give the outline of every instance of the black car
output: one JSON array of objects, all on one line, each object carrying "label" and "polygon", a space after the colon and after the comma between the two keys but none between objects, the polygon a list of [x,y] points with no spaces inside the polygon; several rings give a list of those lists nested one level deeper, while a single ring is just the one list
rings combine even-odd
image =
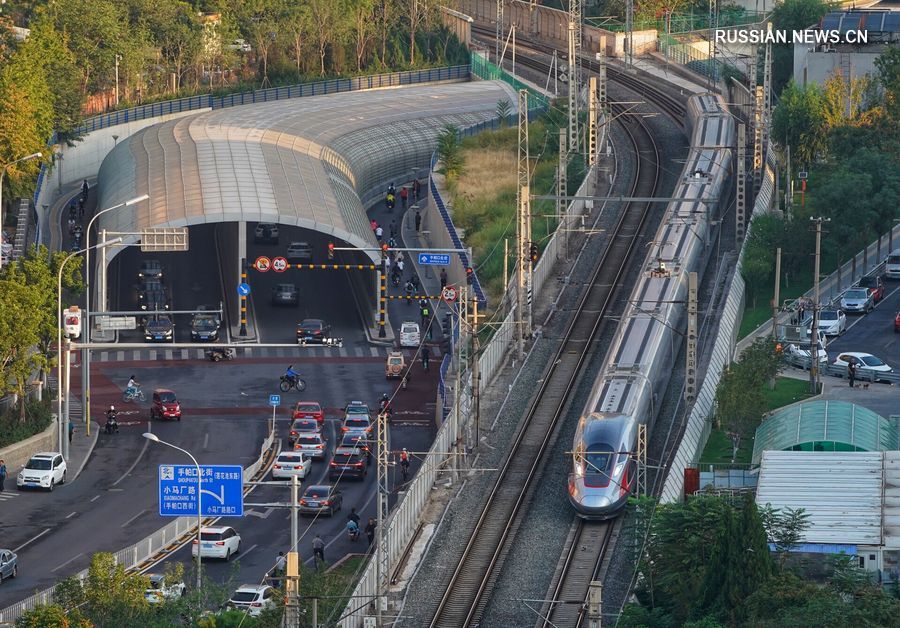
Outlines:
[{"label": "black car", "polygon": [[301,343],[322,343],[329,337],[331,328],[325,321],[318,319],[305,319],[298,324],[297,329],[297,340]]},{"label": "black car", "polygon": [[311,245],[307,242],[292,242],[287,249],[286,258],[289,263],[313,263],[313,253]]},{"label": "black car", "polygon": [[142,283],[138,286],[138,299],[139,309],[151,311],[169,309],[169,304],[168,293],[165,287],[159,279],[144,279]]},{"label": "black car", "polygon": [[219,336],[220,323],[217,315],[211,314],[194,314],[191,324],[191,337],[192,341],[209,342],[216,341]]},{"label": "black car", "polygon": [[149,342],[174,342],[174,325],[171,319],[168,315],[155,315],[148,318],[144,325],[144,332],[145,340]]},{"label": "black car", "polygon": [[138,276],[140,280],[153,279],[163,280],[163,272],[161,264],[158,260],[150,259],[142,261],[139,271]]},{"label": "black car", "polygon": [[344,447],[342,446],[335,449],[331,462],[329,464],[329,479],[336,480],[351,478],[364,479],[366,475],[368,463],[366,453],[359,448],[353,447]]},{"label": "black car", "polygon": [[342,506],[342,496],[341,491],[332,486],[326,485],[312,485],[306,489],[300,500],[299,509],[300,514],[307,515],[328,514],[332,517],[335,512],[341,510]]},{"label": "black car", "polygon": [[262,243],[277,244],[279,240],[279,232],[278,225],[271,223],[258,223],[255,229],[254,236],[255,243]]},{"label": "black car", "polygon": [[299,304],[299,293],[297,288],[294,284],[286,283],[282,283],[274,285],[272,292],[272,305],[290,305],[295,306]]},{"label": "black car", "polygon": [[349,432],[344,434],[341,442],[339,448],[356,448],[365,453],[367,460],[371,457],[373,441],[366,434],[358,432]]}]

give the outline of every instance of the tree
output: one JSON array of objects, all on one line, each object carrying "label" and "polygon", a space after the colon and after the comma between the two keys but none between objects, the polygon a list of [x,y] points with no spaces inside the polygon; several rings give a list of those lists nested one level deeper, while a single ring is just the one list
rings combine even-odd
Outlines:
[{"label": "tree", "polygon": [[780,570],[784,570],[785,562],[790,551],[799,544],[805,531],[809,526],[809,516],[804,509],[794,509],[786,508],[782,510],[773,508],[771,504],[767,504],[761,510],[760,514],[767,536],[774,544]]},{"label": "tree", "polygon": [[464,167],[458,128],[453,125],[448,124],[442,128],[438,136],[438,152],[439,158],[443,166],[443,172],[447,178],[451,180],[463,173]]},{"label": "tree", "polygon": [[83,582],[74,577],[68,578],[58,587],[56,598],[63,608],[71,609],[78,608],[94,623],[106,626],[116,626],[139,625],[145,621],[149,606],[144,594],[149,585],[147,577],[140,574],[126,572],[123,565],[116,563],[112,553],[100,552],[92,556],[87,576]]},{"label": "tree", "polygon": [[[787,31],[804,30],[818,23],[824,15],[828,12],[830,5],[827,0],[787,0],[774,5],[771,18],[774,29]],[[775,93],[779,93],[793,75],[793,49],[791,44],[773,44],[773,88]]]},{"label": "tree", "polygon": [[81,617],[73,617],[74,612],[67,614],[66,610],[57,604],[41,605],[32,610],[26,612],[16,620],[15,628],[92,628],[92,623]]},{"label": "tree", "polygon": [[362,71],[370,51],[375,36],[376,0],[350,0],[349,7],[353,20],[353,30],[355,54],[357,71]]},{"label": "tree", "polygon": [[509,100],[505,99],[500,99],[497,103],[495,111],[496,116],[499,118],[499,123],[501,127],[506,127],[511,110],[511,104]]},{"label": "tree", "polygon": [[14,392],[18,396],[20,421],[25,420],[25,399],[29,383],[40,361],[39,355],[34,349],[39,339],[39,323],[32,313],[40,308],[40,299],[36,290],[26,284],[22,273],[18,265],[4,265],[3,273],[0,277],[0,392],[0,396]]},{"label": "tree", "polygon": [[821,88],[816,83],[810,83],[802,88],[791,80],[783,90],[773,114],[772,133],[775,140],[791,147],[792,155],[799,159],[800,163],[812,164],[824,153],[826,126],[824,96]]},{"label": "tree", "polygon": [[900,117],[900,45],[891,45],[876,58],[875,63],[878,80],[884,91],[884,100],[886,109],[889,115],[894,118]]},{"label": "tree", "polygon": [[730,435],[733,445],[733,463],[737,455],[742,438],[761,418],[765,410],[766,404],[764,395],[760,386],[750,386],[745,375],[739,365],[733,365],[722,375],[716,390],[716,419],[725,431]]}]

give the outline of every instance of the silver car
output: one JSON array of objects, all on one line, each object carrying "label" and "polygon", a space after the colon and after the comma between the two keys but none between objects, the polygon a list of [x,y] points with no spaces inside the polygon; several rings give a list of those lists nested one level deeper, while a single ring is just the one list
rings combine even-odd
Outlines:
[{"label": "silver car", "polygon": [[869,313],[874,307],[873,295],[865,288],[850,288],[841,296],[841,309],[847,313]]},{"label": "silver car", "polygon": [[12,550],[6,549],[0,549],[0,582],[8,578],[16,578],[18,571],[17,555]]},{"label": "silver car", "polygon": [[296,437],[293,449],[304,453],[311,458],[320,460],[326,457],[327,450],[326,442],[320,433],[300,432]]}]

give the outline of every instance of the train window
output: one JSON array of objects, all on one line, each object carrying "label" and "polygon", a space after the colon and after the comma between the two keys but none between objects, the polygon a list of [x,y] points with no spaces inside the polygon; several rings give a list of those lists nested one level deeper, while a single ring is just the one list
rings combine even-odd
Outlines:
[{"label": "train window", "polygon": [[614,448],[610,445],[606,443],[595,443],[589,446],[585,456],[586,462],[586,474],[599,474],[603,476],[608,480],[611,474],[613,465],[616,455]]}]

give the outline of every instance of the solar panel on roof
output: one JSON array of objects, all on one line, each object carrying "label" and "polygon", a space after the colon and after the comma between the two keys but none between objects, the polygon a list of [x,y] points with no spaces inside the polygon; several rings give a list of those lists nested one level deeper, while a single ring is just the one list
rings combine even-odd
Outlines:
[{"label": "solar panel on roof", "polygon": [[842,14],[830,13],[823,18],[822,23],[821,30],[837,30],[840,24],[842,18]]},{"label": "solar panel on roof", "polygon": [[890,13],[885,16],[883,30],[885,32],[895,33],[900,32],[900,13]]}]

